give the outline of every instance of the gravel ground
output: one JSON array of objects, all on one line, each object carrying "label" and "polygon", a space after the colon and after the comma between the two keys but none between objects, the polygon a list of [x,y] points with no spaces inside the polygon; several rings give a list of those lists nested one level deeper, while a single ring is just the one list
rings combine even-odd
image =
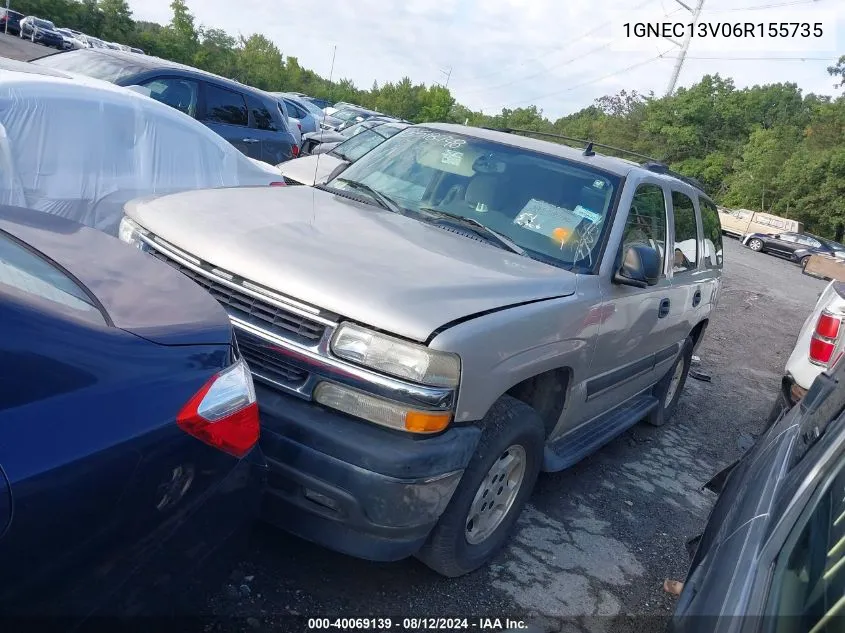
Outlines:
[{"label": "gravel ground", "polygon": [[0,32],[0,56],[6,57],[20,61],[28,61],[53,53],[57,52],[55,48],[50,48],[22,39],[17,36],[10,36]]},{"label": "gravel ground", "polygon": [[639,425],[569,471],[542,477],[509,547],[489,567],[459,579],[442,579],[414,560],[391,564],[370,563],[340,555],[263,525],[255,529],[249,552],[227,586],[209,600],[209,613],[238,618],[216,626],[220,630],[293,630],[292,614],[310,617],[396,616],[501,618],[521,619],[535,631],[662,631],[676,600],[661,589],[665,579],[683,579],[689,562],[684,543],[702,531],[715,496],[700,488],[711,476],[738,458],[761,429],[777,390],[780,376],[800,327],[826,283],[801,274],[796,265],[742,248],[736,240],[726,239],[722,298],[700,350],[701,370],[712,375],[712,382],[689,380],[673,422],[661,429]]}]

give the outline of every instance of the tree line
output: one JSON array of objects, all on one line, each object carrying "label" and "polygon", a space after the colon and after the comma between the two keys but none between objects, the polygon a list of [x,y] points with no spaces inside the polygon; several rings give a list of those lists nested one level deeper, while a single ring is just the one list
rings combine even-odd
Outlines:
[{"label": "tree line", "polygon": [[[689,88],[681,88],[668,98],[626,90],[597,99],[591,106],[552,121],[535,106],[506,109],[493,116],[474,111],[458,103],[445,86],[414,83],[408,76],[397,82],[375,83],[369,90],[358,88],[348,79],[331,81],[300,65],[295,56],[284,53],[263,34],[235,37],[221,29],[198,25],[184,0],[172,0],[172,20],[166,25],[134,20],[126,0],[12,0],[14,9],[28,15],[36,15],[100,38],[144,49],[145,53],[197,67],[269,91],[298,91],[334,102],[348,101],[415,122],[444,121],[491,127],[506,127],[558,134],[623,148],[662,160],[678,171],[701,181],[709,194],[720,204],[770,212],[804,221],[807,229],[831,238],[845,219],[845,95],[833,97],[802,93],[796,84],[787,82],[737,89],[731,79],[709,74]],[[845,88],[845,55],[827,71],[840,81],[838,88]]]}]

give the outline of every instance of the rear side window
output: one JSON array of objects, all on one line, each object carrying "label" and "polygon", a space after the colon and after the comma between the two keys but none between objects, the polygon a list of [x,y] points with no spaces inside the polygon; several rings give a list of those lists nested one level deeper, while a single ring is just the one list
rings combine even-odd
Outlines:
[{"label": "rear side window", "polygon": [[246,103],[242,94],[234,91],[222,88],[212,84],[206,84],[206,119],[209,121],[238,126],[248,127],[249,121]]},{"label": "rear side window", "polygon": [[653,184],[641,184],[635,192],[625,227],[622,246],[622,253],[630,246],[637,244],[649,246],[657,250],[661,258],[661,270],[663,270],[662,263],[665,256],[666,232],[666,205],[664,192],[660,186]]},{"label": "rear side window", "polygon": [[0,292],[12,292],[28,296],[43,304],[46,303],[63,312],[70,312],[78,316],[101,324],[105,322],[99,309],[83,288],[53,263],[23,246],[6,233],[0,231]]},{"label": "rear side window", "polygon": [[701,216],[704,239],[704,260],[706,268],[715,269],[721,269],[723,264],[723,254],[722,231],[717,208],[715,204],[708,199],[699,196],[699,204]]},{"label": "rear side window", "polygon": [[249,107],[253,117],[254,127],[261,130],[274,131],[278,131],[278,128],[273,118],[271,113],[264,103],[257,99],[251,96],[247,96]]},{"label": "rear side window", "polygon": [[191,80],[173,77],[159,78],[140,84],[150,89],[150,96],[154,99],[193,117],[196,117],[198,86],[196,82]]},{"label": "rear side window", "polygon": [[685,194],[673,191],[672,196],[674,224],[674,251],[673,270],[676,275],[697,269],[698,255],[698,248],[697,225],[694,204],[692,200]]}]

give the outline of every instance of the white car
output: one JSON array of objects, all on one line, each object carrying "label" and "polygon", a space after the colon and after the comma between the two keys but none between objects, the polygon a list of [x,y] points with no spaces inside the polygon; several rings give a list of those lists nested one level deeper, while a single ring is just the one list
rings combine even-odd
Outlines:
[{"label": "white car", "polygon": [[0,203],[20,206],[59,215],[116,236],[125,203],[134,198],[194,189],[245,186],[277,186],[285,184],[277,168],[251,160],[215,132],[189,116],[131,89],[0,57]]},{"label": "white car", "polygon": [[774,423],[782,412],[789,409],[802,399],[819,375],[832,367],[845,352],[845,283],[835,280],[830,282],[820,296],[813,310],[804,322],[795,345],[786,365],[778,398],[770,414],[769,423]]}]

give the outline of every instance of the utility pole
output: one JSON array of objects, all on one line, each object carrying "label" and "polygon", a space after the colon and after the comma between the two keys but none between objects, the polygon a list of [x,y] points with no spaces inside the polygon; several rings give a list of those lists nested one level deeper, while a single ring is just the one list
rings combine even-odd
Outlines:
[{"label": "utility pole", "polygon": [[452,71],[452,67],[451,66],[447,69],[441,69],[440,72],[441,74],[446,76],[446,79],[445,84],[442,84],[444,88],[448,88],[448,86]]},{"label": "utility pole", "polygon": [[674,0],[680,5],[692,13],[692,17],[690,29],[686,33],[682,43],[680,45],[681,48],[671,77],[666,96],[670,96],[674,91],[689,48],[692,35],[692,30],[695,26],[702,10],[704,0],[698,0],[694,9],[679,0]]},{"label": "utility pole", "polygon": [[8,14],[10,6],[10,0],[6,0],[6,19],[4,23],[4,34],[8,35]]}]

